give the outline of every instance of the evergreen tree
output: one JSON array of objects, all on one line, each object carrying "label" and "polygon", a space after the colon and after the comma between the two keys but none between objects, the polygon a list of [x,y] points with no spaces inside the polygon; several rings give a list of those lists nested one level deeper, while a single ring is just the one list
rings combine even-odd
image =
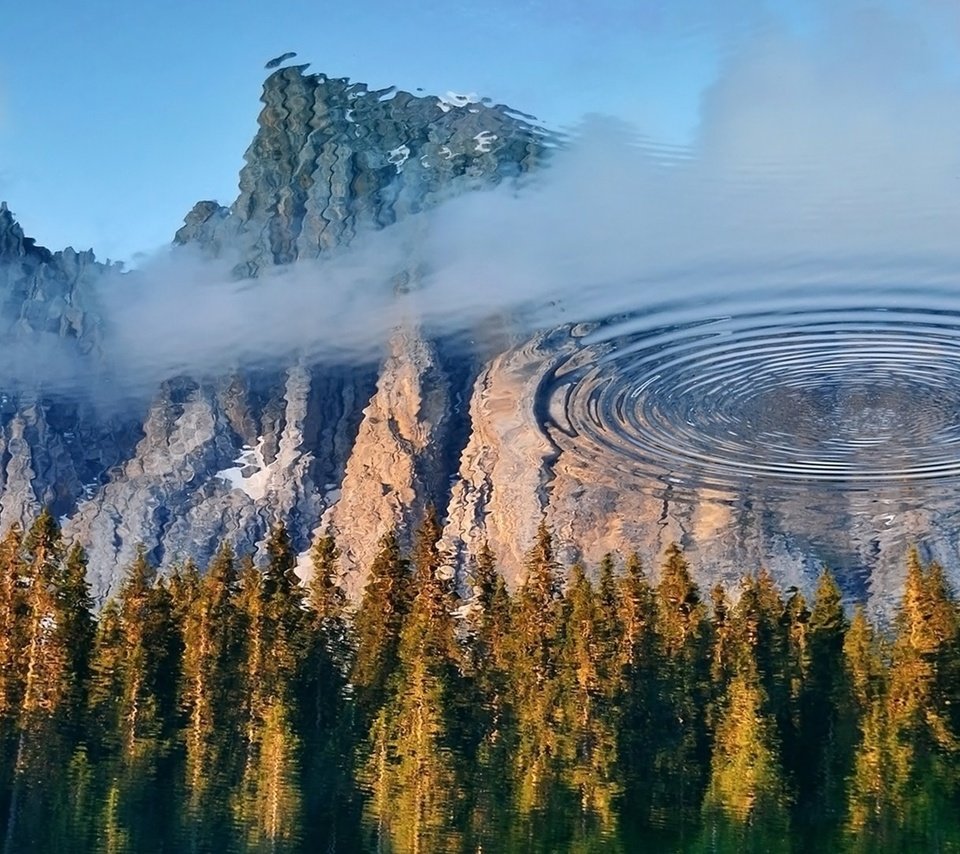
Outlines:
[{"label": "evergreen tree", "polygon": [[26,572],[22,554],[23,538],[19,527],[14,524],[0,542],[0,725],[4,726],[7,736],[12,732],[17,717],[22,689],[21,653],[24,643],[22,638],[24,602],[24,594],[21,581]]},{"label": "evergreen tree", "polygon": [[346,595],[340,583],[339,552],[332,531],[317,537],[311,551],[313,573],[307,587],[308,621],[308,646],[304,701],[304,708],[307,717],[303,742],[307,779],[304,789],[304,805],[310,824],[307,832],[321,845],[338,850],[340,846],[359,847],[359,839],[354,843],[351,834],[359,820],[355,787],[353,712],[347,682],[352,656],[352,637],[348,623]]},{"label": "evergreen tree", "polygon": [[285,698],[269,698],[263,708],[257,736],[257,750],[252,762],[245,771],[236,810],[237,820],[244,829],[246,848],[255,851],[300,850],[302,826],[302,795],[299,758],[301,742],[292,722],[292,715]]},{"label": "evergreen tree", "polygon": [[33,837],[36,844],[53,845],[69,826],[68,807],[70,793],[63,785],[62,769],[68,765],[79,744],[79,720],[86,683],[91,632],[90,599],[85,577],[86,565],[82,549],[76,545],[65,558],[58,525],[49,512],[43,511],[31,527],[26,538],[19,582],[24,588],[15,633],[23,646],[13,663],[23,690],[19,697],[16,724],[18,736],[6,830],[6,850],[18,845],[20,825],[36,828]]},{"label": "evergreen tree", "polygon": [[443,569],[443,559],[437,548],[441,530],[435,512],[429,511],[418,530],[414,544],[415,591],[410,610],[401,627],[396,676],[391,681],[389,696],[372,729],[366,774],[373,796],[371,825],[388,834],[395,851],[451,852],[460,849],[460,826],[456,818],[463,804],[463,753],[458,731],[458,699],[463,693],[459,670],[460,657],[454,631],[453,612],[456,604],[450,577]]},{"label": "evergreen tree", "polygon": [[329,732],[340,723],[346,711],[346,679],[352,651],[346,616],[347,605],[345,592],[340,585],[338,564],[340,553],[332,534],[328,532],[316,540],[311,552],[313,572],[307,588],[309,615],[311,690],[313,697],[313,728],[317,734]]},{"label": "evergreen tree", "polygon": [[386,700],[388,684],[398,664],[400,633],[412,601],[412,586],[408,561],[402,554],[396,532],[390,532],[381,539],[379,551],[370,568],[368,580],[354,622],[357,649],[351,673],[351,682],[354,688],[362,727],[368,727]]},{"label": "evergreen tree", "polygon": [[174,567],[167,581],[167,588],[170,594],[173,611],[174,621],[181,631],[185,630],[191,613],[200,596],[201,580],[199,569],[193,560],[189,559],[183,563]]},{"label": "evergreen tree", "polygon": [[189,602],[189,608],[183,615],[183,651],[180,702],[185,717],[186,785],[188,792],[188,814],[192,825],[215,826],[213,806],[223,806],[229,788],[235,781],[239,764],[238,751],[242,736],[241,721],[237,711],[242,708],[240,676],[241,669],[240,616],[237,604],[239,581],[234,555],[229,545],[223,544],[210,563],[202,580],[195,577],[191,566],[175,575],[173,602]]},{"label": "evergreen tree", "polygon": [[570,817],[578,817],[578,835],[588,835],[597,824],[608,835],[615,835],[617,828],[615,803],[622,790],[618,767],[618,690],[615,639],[604,598],[615,595],[611,558],[601,566],[600,591],[595,591],[581,564],[573,566],[567,592],[561,661],[562,708],[558,724],[563,730],[562,773],[563,781],[574,797]]},{"label": "evergreen tree", "polygon": [[[469,668],[476,678],[476,687],[484,701],[491,704],[491,711],[502,714],[508,666],[508,655],[507,644],[510,634],[510,597],[503,578],[496,566],[494,556],[488,545],[484,542],[476,558],[471,579],[474,596],[467,617],[469,636]],[[491,725],[496,727],[496,722],[492,720]]]},{"label": "evergreen tree", "polygon": [[704,771],[709,757],[705,715],[709,697],[708,630],[706,610],[689,570],[689,566],[678,545],[673,543],[667,551],[656,590],[655,628],[657,648],[660,653],[659,684],[653,710],[651,735],[655,741],[653,775],[655,783],[651,808],[654,822],[661,822],[666,815],[692,815],[700,806],[704,783]]},{"label": "evergreen tree", "polygon": [[89,704],[91,720],[91,756],[103,767],[105,779],[114,781],[107,795],[111,808],[103,812],[99,836],[120,839],[137,849],[162,836],[176,812],[175,796],[177,781],[171,763],[170,746],[179,721],[177,697],[182,650],[180,629],[176,624],[172,598],[167,588],[157,580],[157,572],[141,546],[115,598],[104,607],[98,623],[91,667]]},{"label": "evergreen tree", "polygon": [[[295,573],[296,558],[286,529],[279,525],[274,527],[266,543],[267,561],[262,571],[249,563],[241,572],[238,602],[241,623],[247,639],[241,675],[241,691],[245,699],[244,730],[246,751],[240,797],[237,803],[237,819],[255,835],[265,832],[272,846],[289,837],[285,829],[297,823],[292,816],[273,816],[265,831],[262,825],[264,809],[300,808],[301,799],[299,762],[295,752],[277,752],[286,732],[297,733],[297,724],[303,719],[297,704],[305,692],[302,665],[308,654],[307,615],[304,605],[304,591]],[[296,789],[279,793],[275,786],[292,787]]]},{"label": "evergreen tree", "polygon": [[647,578],[640,557],[634,553],[626,559],[623,575],[618,584],[618,621],[620,633],[615,661],[620,672],[618,714],[620,725],[619,746],[621,774],[625,782],[624,818],[639,824],[631,826],[632,832],[637,833],[649,822],[652,800],[653,769],[659,745],[653,734],[663,717],[663,707],[660,700],[661,682],[660,664],[662,660],[656,628],[657,615],[654,591]]},{"label": "evergreen tree", "polygon": [[703,805],[705,823],[704,832],[707,850],[769,852],[790,850],[789,821],[786,788],[779,761],[776,723],[764,709],[767,705],[762,695],[763,691],[756,674],[739,672],[729,684],[727,704],[717,728],[711,763],[710,778]]},{"label": "evergreen tree", "polygon": [[[856,735],[856,718],[844,661],[844,647],[848,625],[842,604],[841,592],[833,575],[825,569],[819,579],[807,627],[807,659],[805,680],[800,700],[800,717],[796,763],[796,816],[806,818],[805,824],[815,827],[818,833],[828,833],[840,825],[844,809],[843,796],[845,781],[850,772]],[[808,839],[807,847],[833,847],[837,843],[820,835]]]},{"label": "evergreen tree", "polygon": [[469,788],[474,796],[470,829],[470,847],[484,850],[496,848],[507,835],[513,792],[509,784],[514,730],[513,707],[510,701],[510,679],[512,664],[509,645],[511,636],[511,602],[509,593],[488,544],[484,543],[477,554],[471,575],[473,598],[467,613],[467,645],[466,664],[473,682],[469,694],[473,707],[470,717],[476,728],[475,738],[478,742],[474,757],[473,780]]},{"label": "evergreen tree", "polygon": [[895,770],[889,791],[885,793],[888,808],[899,820],[901,834],[918,847],[943,844],[944,836],[960,842],[960,827],[956,814],[960,741],[952,725],[954,712],[951,706],[957,692],[955,667],[958,633],[957,607],[939,564],[922,567],[915,551],[910,555],[904,594],[897,618],[897,632],[893,646],[885,714],[889,744],[888,763]]},{"label": "evergreen tree", "polygon": [[515,704],[516,744],[514,752],[517,786],[518,814],[529,816],[535,809],[549,817],[556,815],[557,777],[559,768],[552,759],[560,753],[556,720],[560,710],[560,684],[557,671],[564,619],[558,568],[554,555],[552,535],[544,522],[540,522],[535,543],[527,556],[525,578],[513,601],[511,655],[513,662],[511,685]]},{"label": "evergreen tree", "polygon": [[55,587],[63,549],[59,528],[51,513],[45,509],[33,524],[25,540],[25,580],[26,585],[23,660],[23,694],[21,702],[21,722],[40,713],[50,713],[64,698],[64,682],[68,677],[68,652],[56,639],[58,610],[57,595]]},{"label": "evergreen tree", "polygon": [[715,729],[732,680],[742,659],[741,651],[737,647],[736,626],[734,622],[732,609],[725,590],[721,584],[716,584],[711,592],[711,603],[712,607],[710,669],[711,696],[707,717],[708,727]]}]

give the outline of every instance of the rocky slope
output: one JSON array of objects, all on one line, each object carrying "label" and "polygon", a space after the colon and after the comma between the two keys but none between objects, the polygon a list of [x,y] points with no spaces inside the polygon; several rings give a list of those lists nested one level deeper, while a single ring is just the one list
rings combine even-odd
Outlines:
[{"label": "rocky slope", "polygon": [[[241,551],[256,549],[274,521],[287,523],[299,548],[306,550],[325,510],[342,535],[345,554],[351,561],[354,591],[362,585],[362,571],[381,533],[397,522],[407,532],[428,503],[442,503],[449,489],[450,463],[467,423],[452,407],[470,379],[470,364],[412,329],[398,329],[383,365],[290,365],[288,369],[245,372],[213,380],[176,377],[161,385],[146,412],[127,410],[103,419],[83,410],[82,395],[52,398],[17,365],[18,390],[2,397],[0,526],[25,521],[42,505],[53,504],[68,533],[88,543],[94,592],[101,598],[111,593],[139,545],[165,566],[192,556],[202,565],[220,540],[230,540]],[[246,155],[238,199],[228,208],[207,200],[194,206],[174,242],[211,258],[237,258],[235,277],[255,277],[272,267],[318,257],[367,230],[381,229],[464,191],[511,179],[532,168],[545,154],[544,132],[505,108],[383,91],[291,67],[274,72],[265,82],[257,134]],[[111,273],[88,253],[51,253],[25,238],[5,205],[0,216],[0,286],[6,318],[25,342],[28,334],[67,339],[72,347],[67,358],[96,359],[98,319],[86,306],[95,301],[97,280]],[[412,272],[398,268],[396,282],[408,281]]]},{"label": "rocky slope", "polygon": [[[6,374],[0,390],[0,529],[28,519],[41,505],[52,505],[68,533],[88,543],[95,594],[102,599],[114,589],[140,543],[165,567],[191,556],[202,565],[224,538],[241,551],[256,550],[274,521],[287,523],[300,550],[306,550],[316,529],[332,526],[342,547],[346,587],[357,596],[381,534],[396,526],[407,540],[429,503],[445,517],[444,544],[463,583],[480,543],[489,542],[511,584],[523,576],[523,556],[542,518],[554,527],[564,559],[596,562],[606,550],[634,547],[651,563],[675,539],[691,551],[702,583],[734,583],[741,572],[765,563],[787,584],[810,588],[824,559],[841,568],[847,592],[885,608],[898,588],[903,550],[910,532],[940,520],[894,513],[895,522],[879,522],[877,506],[856,507],[857,497],[842,497],[814,511],[758,497],[749,507],[705,492],[695,502],[624,484],[615,461],[583,458],[549,391],[556,371],[579,352],[577,329],[565,328],[528,337],[504,331],[482,347],[435,339],[413,322],[396,329],[379,364],[290,364],[208,378],[172,377],[158,388],[148,406],[103,407],[70,390],[70,369],[98,364],[102,328],[96,285],[119,272],[96,262],[92,253],[50,252],[27,240],[4,204],[0,209],[0,322],[8,347],[0,350]],[[454,98],[419,97],[307,73],[304,66],[280,69],[265,81],[258,132],[246,155],[238,198],[229,208],[208,200],[194,206],[174,243],[212,259],[228,259],[238,280],[262,275],[268,269],[321,257],[366,231],[384,229],[455,195],[513,180],[546,161],[552,144],[542,130],[506,108]],[[39,344],[43,352],[59,354],[61,362],[36,382],[22,355]],[[417,277],[413,269],[397,269],[394,284],[404,288]],[[946,545],[937,555],[956,573],[959,556]]]}]

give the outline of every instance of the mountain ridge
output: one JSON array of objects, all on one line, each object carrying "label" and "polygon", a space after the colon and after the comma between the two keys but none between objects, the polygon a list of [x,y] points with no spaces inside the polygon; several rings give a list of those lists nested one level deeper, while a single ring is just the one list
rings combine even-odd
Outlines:
[{"label": "mountain ridge", "polygon": [[[848,597],[869,599],[879,611],[899,592],[904,551],[885,530],[890,552],[879,560],[868,544],[822,548],[814,520],[789,531],[789,515],[774,517],[770,508],[736,509],[709,493],[693,504],[623,484],[613,459],[591,467],[575,451],[576,440],[553,417],[555,374],[579,353],[581,333],[573,325],[535,333],[514,329],[501,318],[456,339],[444,339],[409,319],[383,341],[383,359],[314,364],[299,360],[215,376],[171,377],[157,387],[147,405],[104,414],[91,404],[45,395],[43,387],[9,390],[0,401],[0,529],[25,522],[46,504],[63,520],[65,533],[88,545],[93,589],[100,602],[114,591],[140,545],[163,567],[188,558],[204,566],[223,540],[240,552],[257,552],[275,522],[287,524],[298,552],[305,553],[316,531],[332,527],[343,551],[344,585],[357,597],[381,535],[397,527],[404,545],[429,505],[437,505],[445,521],[443,541],[453,570],[465,585],[471,557],[488,542],[509,584],[522,579],[525,555],[543,518],[553,527],[562,560],[596,563],[607,550],[637,549],[652,565],[674,540],[687,548],[704,590],[718,580],[732,587],[741,573],[767,564],[782,583],[810,590],[824,560],[837,564]],[[383,231],[459,195],[522,179],[548,163],[557,139],[523,115],[500,105],[383,90],[289,66],[266,78],[256,136],[246,152],[237,198],[229,207],[208,199],[189,210],[172,249],[229,264],[238,282],[340,251],[364,233]],[[0,321],[21,337],[54,338],[79,360],[95,360],[104,330],[96,288],[115,268],[98,263],[92,253],[50,252],[25,236],[4,202],[0,207]],[[418,285],[416,254],[383,285],[401,293]],[[927,551],[957,573],[958,557],[946,544]],[[903,524],[916,532],[936,521],[913,518]],[[838,498],[830,513],[858,516]]]}]

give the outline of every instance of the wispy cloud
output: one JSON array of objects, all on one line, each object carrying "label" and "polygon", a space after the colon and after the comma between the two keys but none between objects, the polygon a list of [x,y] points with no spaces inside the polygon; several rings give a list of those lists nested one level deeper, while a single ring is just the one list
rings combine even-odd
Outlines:
[{"label": "wispy cloud", "polygon": [[[235,283],[228,260],[211,264],[185,249],[162,253],[121,281],[109,281],[99,295],[105,322],[106,354],[128,382],[148,384],[172,372],[216,372],[241,362],[303,357],[335,361],[374,357],[392,327],[407,318],[445,329],[466,329],[492,315],[517,314],[536,324],[595,318],[678,297],[717,299],[720,275],[726,292],[798,283],[813,268],[820,281],[869,281],[895,268],[950,281],[960,268],[960,126],[957,40],[930,41],[937,21],[954,19],[951,8],[929,0],[927,16],[864,8],[855,13],[825,13],[799,33],[782,26],[761,27],[724,60],[721,75],[703,97],[699,129],[689,148],[662,148],[613,118],[586,118],[566,150],[524,187],[506,186],[457,198],[436,211],[365,237],[331,260],[293,265],[253,282]],[[394,293],[394,278],[402,270],[415,271],[415,289],[401,298]]]}]

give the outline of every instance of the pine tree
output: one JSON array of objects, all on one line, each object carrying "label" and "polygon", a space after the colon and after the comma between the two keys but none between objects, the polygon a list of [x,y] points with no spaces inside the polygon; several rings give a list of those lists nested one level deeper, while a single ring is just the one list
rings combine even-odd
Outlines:
[{"label": "pine tree", "polygon": [[603,599],[613,595],[612,558],[601,566],[601,591],[596,591],[579,563],[572,568],[566,596],[565,621],[560,663],[562,702],[558,724],[562,729],[562,775],[564,783],[574,796],[574,808],[570,810],[570,818],[578,817],[578,831],[582,834],[598,824],[607,835],[615,835],[617,828],[615,802],[622,790],[617,763],[619,748],[617,734],[618,673],[615,664],[615,641]]},{"label": "pine tree", "polygon": [[173,601],[189,601],[189,608],[183,616],[183,651],[180,702],[185,717],[186,783],[189,795],[189,813],[196,824],[202,809],[208,814],[201,818],[208,824],[212,823],[210,803],[223,803],[226,786],[234,781],[238,765],[237,748],[241,734],[238,710],[243,705],[239,677],[241,667],[240,618],[237,601],[239,583],[237,567],[231,547],[225,543],[215,555],[202,579],[195,580],[190,566],[174,576],[176,593],[172,595]]},{"label": "pine tree", "polygon": [[[282,777],[288,786],[295,777],[299,782],[299,770],[277,776],[279,766],[300,768],[295,756],[284,758],[274,751],[278,731],[294,733],[299,741],[303,716],[298,705],[305,692],[302,665],[308,654],[307,615],[304,605],[304,590],[295,573],[296,558],[286,529],[280,525],[274,527],[266,542],[267,562],[262,571],[250,563],[242,570],[238,600],[241,621],[247,640],[241,673],[241,688],[245,701],[243,728],[246,752],[241,788],[242,796],[236,804],[239,822],[249,828],[257,828],[263,817],[263,805],[300,804],[302,795],[298,781],[296,791],[284,791],[282,799],[273,788]],[[275,815],[266,830],[271,845],[285,836],[286,821]]]},{"label": "pine tree", "polygon": [[471,578],[474,596],[467,617],[469,632],[469,665],[477,680],[477,687],[483,700],[492,704],[492,708],[501,711],[508,664],[507,644],[510,634],[510,597],[503,578],[496,566],[494,556],[487,543],[483,543],[476,559]]},{"label": "pine tree", "polygon": [[868,711],[872,703],[880,697],[885,689],[885,673],[882,645],[866,615],[862,605],[857,605],[848,630],[843,639],[843,652],[845,675],[845,680],[848,684],[856,716],[861,719]]},{"label": "pine tree", "polygon": [[354,622],[357,648],[350,679],[354,688],[362,727],[369,726],[388,696],[388,684],[398,665],[400,633],[412,600],[412,581],[410,577],[409,562],[402,554],[396,532],[390,532],[381,539],[379,551],[370,568],[369,577]]},{"label": "pine tree", "polygon": [[895,766],[897,758],[891,751],[892,744],[886,706],[886,689],[887,677],[883,647],[862,607],[858,605],[844,640],[844,659],[851,704],[859,731],[852,772],[847,787],[847,815],[846,828],[851,849],[882,850],[895,846],[896,828],[895,780],[904,770]]},{"label": "pine tree", "polygon": [[199,569],[193,559],[188,559],[182,564],[174,566],[167,580],[167,588],[169,592],[173,609],[174,621],[179,628],[185,629],[189,616],[200,596],[201,582]]},{"label": "pine tree", "polygon": [[25,540],[20,582],[24,586],[21,610],[14,630],[23,645],[14,663],[22,689],[17,711],[18,738],[7,824],[5,849],[16,847],[20,824],[34,828],[33,840],[54,846],[70,822],[67,807],[70,793],[62,786],[62,771],[78,748],[80,715],[86,683],[91,626],[90,599],[85,577],[86,565],[82,549],[74,546],[65,558],[59,527],[49,511],[43,511],[31,527]]},{"label": "pine tree", "polygon": [[0,541],[0,725],[4,725],[8,732],[12,731],[18,713],[23,680],[20,666],[21,652],[24,644],[22,636],[23,625],[22,614],[24,610],[24,592],[21,580],[26,574],[22,553],[23,539],[20,529],[15,524]]},{"label": "pine tree", "polygon": [[55,640],[58,612],[55,587],[56,578],[63,555],[63,546],[58,526],[51,513],[45,509],[33,524],[25,540],[27,590],[25,594],[26,614],[23,656],[23,695],[21,703],[22,720],[40,713],[50,713],[63,699],[64,681],[68,676],[68,651]]},{"label": "pine tree", "polygon": [[352,826],[359,823],[358,806],[359,798],[355,790],[356,770],[352,762],[356,749],[353,725],[353,709],[347,682],[353,653],[351,628],[348,622],[346,594],[340,584],[339,551],[331,530],[316,539],[311,551],[313,573],[307,586],[308,622],[308,646],[304,685],[304,709],[306,713],[303,753],[307,781],[304,787],[304,808],[309,815],[317,845],[326,845],[332,850],[341,845],[350,846]]},{"label": "pine tree", "polygon": [[327,731],[337,725],[344,713],[346,678],[352,653],[346,618],[346,595],[339,583],[339,551],[332,533],[328,532],[316,540],[311,552],[313,571],[307,590],[311,643],[310,657],[313,683],[312,691],[314,698],[314,728],[318,733]]},{"label": "pine tree", "polygon": [[396,850],[434,852],[459,850],[459,827],[454,818],[463,803],[463,759],[458,731],[458,699],[463,692],[460,676],[460,656],[453,625],[454,598],[450,576],[443,569],[443,558],[437,547],[441,531],[435,512],[429,511],[418,530],[414,545],[415,594],[400,634],[396,677],[373,729],[365,775],[374,794],[372,809],[377,827],[386,829]]},{"label": "pine tree", "polygon": [[898,615],[886,703],[886,721],[889,728],[890,750],[889,759],[896,772],[892,780],[891,803],[899,817],[902,832],[918,846],[934,844],[945,835],[957,838],[960,832],[955,810],[956,798],[960,790],[957,769],[960,756],[960,740],[952,725],[954,713],[950,703],[956,695],[956,655],[958,635],[957,605],[938,564],[922,567],[915,551],[909,558],[904,595]]},{"label": "pine tree", "polygon": [[56,588],[58,604],[57,633],[59,643],[68,651],[67,671],[69,680],[64,692],[64,698],[72,721],[77,722],[85,704],[87,686],[89,678],[90,659],[96,628],[93,616],[93,602],[87,577],[87,556],[80,543],[74,543],[69,549],[56,577]]},{"label": "pine tree", "polygon": [[141,747],[150,752],[171,731],[176,715],[180,652],[171,596],[166,588],[157,582],[157,572],[141,546],[129,569],[115,601],[107,605],[100,616],[92,666],[91,703],[101,737],[108,743],[114,738],[126,757],[133,759]]},{"label": "pine tree", "polygon": [[560,703],[560,684],[557,673],[564,617],[558,568],[554,555],[552,535],[544,522],[540,522],[535,543],[527,556],[525,578],[513,601],[511,654],[514,664],[511,674],[517,733],[517,745],[514,752],[517,786],[517,809],[521,815],[530,815],[535,808],[549,816],[556,814],[557,778],[558,767],[552,759],[559,753],[558,734],[555,722]]},{"label": "pine tree", "polygon": [[741,660],[741,654],[737,648],[736,627],[734,623],[732,610],[725,588],[719,583],[711,590],[712,619],[711,623],[710,670],[711,695],[707,718],[708,726],[713,730],[716,726],[731,682],[737,671],[737,667]]},{"label": "pine tree", "polygon": [[620,634],[615,661],[620,672],[619,685],[618,717],[620,722],[619,746],[621,773],[625,783],[623,818],[641,825],[631,829],[638,834],[649,820],[652,800],[653,771],[658,747],[654,732],[662,717],[660,664],[662,660],[656,629],[657,615],[655,593],[648,580],[639,556],[634,553],[627,558],[618,586],[618,620]]},{"label": "pine tree", "polygon": [[[807,627],[807,671],[800,701],[800,723],[797,743],[800,750],[796,760],[797,816],[806,816],[806,824],[820,828],[826,833],[839,826],[843,811],[844,782],[851,770],[856,731],[856,718],[844,663],[844,647],[848,625],[842,604],[841,592],[833,575],[825,568],[819,579]],[[808,847],[835,844],[821,837],[808,840]]]},{"label": "pine tree", "polygon": [[757,675],[741,672],[734,677],[729,686],[727,703],[717,728],[711,763],[710,780],[704,799],[705,836],[709,841],[708,850],[742,850],[759,852],[790,851],[786,787],[779,761],[776,723],[764,709],[766,704]]},{"label": "pine tree", "polygon": [[661,655],[659,666],[659,684],[652,711],[652,734],[655,741],[653,776],[655,780],[652,807],[654,821],[660,822],[666,814],[693,814],[700,806],[704,782],[703,773],[709,756],[705,716],[709,695],[708,627],[705,608],[690,574],[689,566],[678,545],[673,543],[668,549],[656,590],[655,628],[657,648]]},{"label": "pine tree", "polygon": [[468,695],[472,702],[471,718],[476,729],[474,738],[478,743],[475,753],[473,781],[470,789],[474,796],[470,828],[470,849],[495,849],[506,836],[513,792],[509,785],[514,727],[510,688],[512,662],[509,645],[511,637],[511,602],[508,590],[488,543],[483,543],[476,557],[470,578],[473,594],[467,614],[467,636],[466,665],[473,682]]},{"label": "pine tree", "polygon": [[259,851],[298,850],[301,841],[303,797],[300,775],[300,739],[293,725],[291,712],[284,698],[269,698],[263,710],[258,739],[258,749],[252,763],[245,772],[236,806],[237,820],[243,828],[247,850]]},{"label": "pine tree", "polygon": [[599,630],[605,650],[605,659],[606,671],[603,676],[605,682],[609,683],[609,694],[615,693],[620,674],[615,664],[616,650],[623,632],[623,628],[620,621],[617,581],[613,554],[608,553],[602,558],[599,568],[597,588]]},{"label": "pine tree", "polygon": [[108,602],[100,613],[91,664],[91,677],[89,697],[89,759],[101,767],[100,778],[110,783],[105,798],[113,804],[101,814],[101,825],[96,831],[98,838],[113,838],[135,848],[163,834],[172,814],[177,781],[170,763],[170,750],[179,720],[177,697],[182,646],[170,591],[157,579],[157,571],[142,546],[128,570],[116,597]]}]

